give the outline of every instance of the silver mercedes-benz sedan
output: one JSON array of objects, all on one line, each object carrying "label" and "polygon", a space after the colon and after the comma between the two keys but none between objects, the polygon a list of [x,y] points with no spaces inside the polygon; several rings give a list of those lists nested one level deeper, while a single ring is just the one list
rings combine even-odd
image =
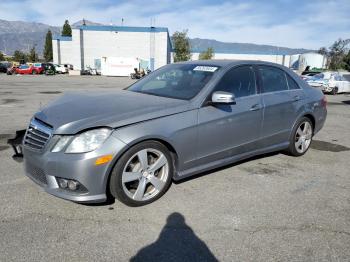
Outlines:
[{"label": "silver mercedes-benz sedan", "polygon": [[49,193],[58,197],[77,202],[104,202],[111,196],[130,206],[139,206],[153,202],[164,194],[173,180],[179,180],[215,168],[260,154],[276,151],[285,151],[294,156],[301,156],[308,150],[313,136],[323,127],[326,117],[326,100],[321,91],[311,87],[288,68],[276,64],[256,61],[209,60],[211,61],[195,61],[166,65],[122,91],[73,93],[66,94],[50,104],[34,115],[25,134],[22,147],[26,174]]}]

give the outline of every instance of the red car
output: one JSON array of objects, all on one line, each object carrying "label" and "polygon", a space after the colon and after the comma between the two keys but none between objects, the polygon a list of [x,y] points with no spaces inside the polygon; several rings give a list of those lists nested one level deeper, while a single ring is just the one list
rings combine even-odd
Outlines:
[{"label": "red car", "polygon": [[16,74],[39,74],[43,73],[44,69],[44,68],[41,63],[36,63],[31,66],[25,65],[23,65],[19,66],[16,70]]}]

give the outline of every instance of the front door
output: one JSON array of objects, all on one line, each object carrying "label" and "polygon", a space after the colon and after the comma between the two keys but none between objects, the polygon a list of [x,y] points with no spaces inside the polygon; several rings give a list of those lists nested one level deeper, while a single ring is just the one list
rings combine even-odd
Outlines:
[{"label": "front door", "polygon": [[198,116],[198,153],[197,164],[199,165],[250,151],[258,148],[258,140],[260,135],[262,115],[262,103],[260,95],[257,92],[257,88],[255,74],[252,66],[247,65],[233,68],[228,71],[219,82],[214,91],[223,91],[235,94],[236,104],[230,105],[220,104],[205,106],[199,109]]}]

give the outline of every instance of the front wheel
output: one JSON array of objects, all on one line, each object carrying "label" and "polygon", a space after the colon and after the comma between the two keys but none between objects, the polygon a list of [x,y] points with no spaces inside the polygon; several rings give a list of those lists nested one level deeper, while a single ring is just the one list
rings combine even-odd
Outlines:
[{"label": "front wheel", "polygon": [[305,117],[301,118],[303,119],[300,119],[293,129],[292,134],[290,140],[290,144],[288,149],[287,150],[288,153],[293,156],[299,156],[304,155],[309,148],[312,141],[313,131],[313,125],[309,118]]},{"label": "front wheel", "polygon": [[166,192],[170,185],[174,170],[172,157],[167,147],[160,143],[155,141],[146,141],[148,142],[143,142],[131,148],[120,158],[112,171],[111,175],[109,188],[112,195],[128,206],[140,206],[148,204],[158,199]]}]

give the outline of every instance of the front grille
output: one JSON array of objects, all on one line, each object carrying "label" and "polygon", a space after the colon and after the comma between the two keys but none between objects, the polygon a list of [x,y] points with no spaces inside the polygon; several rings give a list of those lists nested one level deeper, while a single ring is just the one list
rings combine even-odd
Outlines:
[{"label": "front grille", "polygon": [[43,149],[49,140],[51,136],[52,132],[52,128],[41,121],[38,120],[34,118],[30,123],[30,124],[26,132],[23,143],[24,145],[29,147],[32,149],[40,151]]},{"label": "front grille", "polygon": [[37,183],[47,185],[47,181],[45,173],[42,169],[35,166],[29,163],[27,163],[26,166],[26,171],[29,176],[34,179]]}]

